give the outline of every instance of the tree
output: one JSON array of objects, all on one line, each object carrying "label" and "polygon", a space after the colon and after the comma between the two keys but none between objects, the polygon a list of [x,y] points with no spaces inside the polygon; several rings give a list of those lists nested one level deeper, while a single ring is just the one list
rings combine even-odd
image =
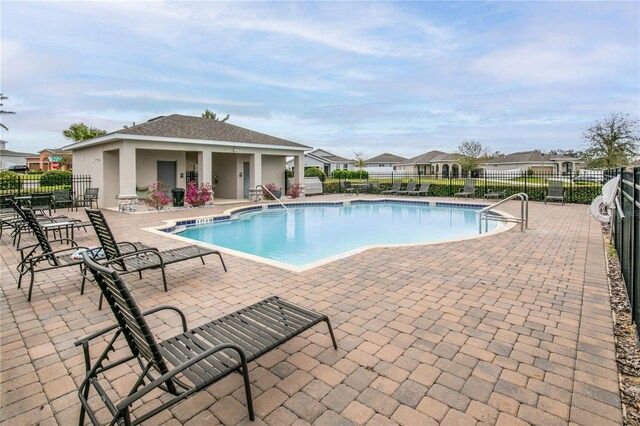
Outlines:
[{"label": "tree", "polygon": [[638,144],[640,137],[637,133],[638,121],[630,118],[629,114],[617,113],[611,113],[609,117],[595,122],[592,126],[585,130],[583,137],[584,141],[589,145],[585,152],[590,167],[614,168],[629,165],[634,159],[638,152]]},{"label": "tree", "polygon": [[83,123],[77,123],[72,125],[67,129],[62,132],[65,138],[77,143],[86,140],[94,138],[105,135],[107,132],[104,130],[93,127],[89,127]]},{"label": "tree", "polygon": [[[10,114],[14,114],[16,113],[12,111],[8,111],[2,110],[0,109],[0,115]],[[0,101],[3,101],[8,99],[8,97],[4,96],[1,92],[0,95]],[[4,124],[0,122],[0,127],[8,131],[8,129],[5,124]],[[0,107],[4,106],[4,103],[0,103]]]},{"label": "tree", "polygon": [[458,162],[463,170],[470,171],[477,169],[481,162],[488,159],[491,155],[489,149],[483,146],[479,141],[473,140],[465,140],[457,147],[457,152],[460,156]]},{"label": "tree", "polygon": [[211,119],[215,121],[225,122],[231,117],[228,113],[225,118],[221,119],[217,117],[216,113],[207,109],[202,113],[202,117]]},{"label": "tree", "polygon": [[363,152],[359,151],[354,153],[354,158],[355,160],[354,165],[357,167],[361,169],[365,167],[365,155]]}]

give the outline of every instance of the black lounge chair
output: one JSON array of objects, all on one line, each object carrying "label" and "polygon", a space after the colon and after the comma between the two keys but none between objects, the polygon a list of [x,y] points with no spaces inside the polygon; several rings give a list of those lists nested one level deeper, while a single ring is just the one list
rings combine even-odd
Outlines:
[{"label": "black lounge chair", "polygon": [[[31,300],[34,281],[35,273],[71,266],[79,266],[81,274],[83,264],[82,259],[74,259],[71,252],[75,252],[81,249],[89,250],[88,248],[79,246],[74,240],[67,238],[62,238],[49,240],[41,224],[32,209],[22,208],[21,210],[27,223],[38,242],[33,245],[18,247],[20,254],[20,262],[17,267],[19,275],[18,284],[18,288],[21,287],[23,275],[30,274],[30,282],[27,299],[29,301]],[[71,246],[63,249],[55,250],[50,243],[57,242],[71,244]]]},{"label": "black lounge chair", "polygon": [[[74,229],[82,228],[86,233],[86,227],[91,224],[88,222],[83,222],[78,219],[68,217],[63,215],[53,216],[49,216],[43,213],[37,214],[35,210],[31,209],[37,220],[42,226],[47,236],[49,231],[52,231],[55,238],[55,233],[58,232],[60,238],[62,238],[62,230],[66,231],[66,238],[73,238]],[[19,245],[21,241],[22,233],[32,233],[32,228],[28,225],[27,220],[22,208],[18,206],[14,199],[9,199],[5,202],[14,209],[16,217],[12,224],[13,230],[11,236],[12,236],[14,245]]]},{"label": "black lounge chair", "polygon": [[398,195],[407,195],[415,190],[417,186],[417,182],[413,181],[415,180],[410,180],[407,184],[405,190],[402,190],[396,191],[397,196]]},{"label": "black lounge chair", "polygon": [[389,190],[384,190],[380,193],[383,195],[393,195],[397,193],[400,189],[402,184],[402,181],[394,181],[391,186]]},{"label": "black lounge chair", "polygon": [[465,179],[464,188],[460,189],[460,191],[456,193],[454,193],[454,198],[457,197],[465,197],[465,198],[470,196],[475,199],[475,179]]},{"label": "black lounge chair", "polygon": [[[97,416],[88,401],[91,387],[97,392],[112,417],[110,424],[138,425],[223,378],[233,372],[240,372],[243,377],[249,420],[255,420],[248,368],[247,364],[320,322],[326,322],[335,350],[337,345],[330,322],[327,316],[301,308],[274,296],[196,328],[188,329],[185,315],[177,308],[170,306],[161,306],[142,313],[129,290],[117,272],[99,265],[87,256],[84,261],[112,310],[118,323],[76,341],[74,345],[83,347],[86,375],[78,390],[81,406],[79,424],[84,425],[85,413],[94,425],[99,425]],[[99,385],[102,379],[109,380],[108,370],[135,359],[141,370],[127,397],[117,401],[111,401],[114,393],[107,391],[110,387]],[[162,310],[173,310],[180,318],[183,332],[169,339],[157,342],[146,320],[146,316]],[[129,408],[155,389],[163,390],[166,394],[156,398],[160,405],[133,418]],[[98,358],[91,364],[89,343],[96,338],[102,343],[104,334],[114,332]],[[120,334],[124,337],[131,353],[119,359],[109,358],[110,352],[116,349],[115,343]]]},{"label": "black lounge chair", "polygon": [[204,265],[204,256],[215,254],[219,256],[225,273],[227,268],[219,251],[196,245],[191,245],[163,251],[150,247],[124,254],[120,248],[121,244],[134,244],[126,242],[117,243],[113,234],[101,210],[85,208],[85,210],[97,235],[104,253],[104,260],[103,265],[114,269],[121,274],[137,272],[142,277],[142,271],[152,269],[161,269],[164,287],[164,291],[168,291],[165,270],[165,266],[171,264],[196,258],[200,258]]},{"label": "black lounge chair", "polygon": [[53,191],[53,201],[54,211],[60,207],[67,207],[70,211],[74,206],[74,201],[71,193],[71,189],[67,188],[62,189],[57,189]]},{"label": "black lounge chair", "polygon": [[424,194],[424,196],[427,196],[431,183],[423,183],[420,185],[420,189],[417,189],[412,191],[408,191],[407,195],[409,195],[414,196],[412,195],[419,196],[420,194]]},{"label": "black lounge chair", "polygon": [[[73,254],[82,249],[97,253],[97,249],[80,246],[72,239],[68,238],[49,239],[43,225],[62,226],[60,222],[42,223],[31,209],[21,207],[20,211],[31,231],[37,240],[36,244],[16,248],[20,253],[20,262],[17,267],[19,275],[18,288],[21,287],[23,275],[30,273],[30,282],[27,300],[31,300],[35,276],[35,273],[71,266],[79,266],[82,275],[81,294],[83,294],[86,280],[82,258],[74,258]],[[133,252],[149,248],[140,243],[125,243],[118,247],[124,253]],[[50,243],[61,243],[70,244],[71,247],[55,250]]]}]

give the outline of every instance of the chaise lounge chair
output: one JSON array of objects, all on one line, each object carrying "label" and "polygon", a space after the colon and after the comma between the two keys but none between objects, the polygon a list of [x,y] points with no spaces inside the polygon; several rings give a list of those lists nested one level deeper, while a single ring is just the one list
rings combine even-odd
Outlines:
[{"label": "chaise lounge chair", "polygon": [[219,251],[196,245],[190,245],[164,251],[160,251],[156,248],[148,248],[127,253],[123,253],[108,225],[101,210],[85,208],[87,213],[104,251],[105,261],[103,265],[113,268],[121,274],[138,272],[141,278],[142,271],[152,269],[161,269],[164,287],[164,291],[168,291],[165,270],[165,266],[199,257],[204,265],[204,256],[215,254],[219,256],[225,273],[227,268]]},{"label": "chaise lounge chair", "polygon": [[394,181],[392,184],[391,188],[387,190],[384,190],[380,193],[383,195],[393,195],[397,193],[399,191],[402,184],[402,181]]},{"label": "chaise lounge chair", "polygon": [[460,191],[456,193],[454,193],[454,198],[457,197],[467,197],[472,196],[470,197],[475,198],[475,179],[465,179],[465,181],[464,188],[460,189]]},{"label": "chaise lounge chair", "polygon": [[547,200],[556,201],[561,201],[563,205],[565,205],[564,196],[564,185],[562,181],[549,181],[549,185],[548,189],[547,194],[544,199],[544,203],[547,204]]},{"label": "chaise lounge chair", "polygon": [[410,180],[407,184],[406,188],[404,190],[400,190],[395,193],[398,195],[406,195],[411,192],[413,192],[416,188],[418,183],[413,180]]},{"label": "chaise lounge chair", "polygon": [[420,189],[417,189],[413,191],[410,191],[406,194],[413,196],[413,195],[418,196],[421,194],[424,194],[424,196],[427,196],[431,183],[424,183],[420,185]]},{"label": "chaise lounge chair", "polygon": [[[79,266],[83,278],[81,286],[81,294],[83,294],[86,277],[84,273],[82,258],[73,255],[80,250],[96,250],[80,246],[72,239],[68,238],[49,239],[43,225],[61,226],[61,222],[42,223],[31,209],[21,208],[21,212],[29,228],[37,240],[36,244],[18,247],[20,254],[20,262],[16,268],[19,274],[18,287],[20,289],[23,276],[30,273],[30,282],[27,300],[31,300],[35,277],[35,273],[71,266]],[[139,243],[125,243],[118,247],[124,253],[141,250],[149,248]],[[71,244],[71,247],[56,250],[51,246],[53,242]]]},{"label": "chaise lounge chair", "polygon": [[[85,413],[94,425],[99,424],[96,413],[89,403],[90,388],[93,387],[100,397],[93,401],[103,401],[111,417],[110,424],[138,425],[234,372],[242,373],[248,413],[251,422],[255,419],[248,366],[247,364],[320,322],[326,322],[335,350],[337,345],[328,316],[301,308],[274,296],[196,328],[188,330],[185,315],[177,308],[170,306],[161,306],[142,313],[125,284],[116,271],[103,267],[86,256],[84,261],[112,310],[117,323],[78,340],[74,344],[83,348],[86,373],[78,391],[81,406],[79,424],[84,424]],[[133,383],[127,397],[117,401],[112,400],[115,393],[108,390],[112,387],[99,384],[110,379],[109,370],[134,359],[138,361],[140,368],[138,380]],[[157,342],[145,317],[161,310],[172,310],[180,317],[183,332],[167,340]],[[159,389],[166,394],[152,398],[158,405],[150,404],[153,408],[138,415],[140,408],[136,409],[136,418],[132,418],[131,407],[140,404],[145,396]],[[104,334],[114,332],[98,358],[91,364],[89,343],[96,338],[102,344]],[[110,352],[116,348],[115,342],[120,335],[124,337],[131,353],[119,359],[109,358]]]}]

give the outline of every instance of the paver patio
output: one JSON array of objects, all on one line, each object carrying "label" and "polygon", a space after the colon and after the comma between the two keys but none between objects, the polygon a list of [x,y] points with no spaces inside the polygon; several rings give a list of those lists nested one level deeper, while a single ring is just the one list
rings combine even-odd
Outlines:
[{"label": "paver patio", "polygon": [[[435,245],[370,250],[302,273],[294,273],[226,254],[227,274],[213,258],[204,267],[196,260],[167,267],[168,293],[163,292],[159,270],[146,272],[141,281],[133,274],[125,278],[143,309],[169,303],[183,309],[193,327],[273,294],[329,315],[335,329],[339,350],[333,350],[325,328],[317,326],[252,363],[250,371],[258,425],[334,425],[353,424],[386,425],[563,424],[602,425],[622,423],[603,242],[599,223],[589,216],[585,205],[547,205],[530,203],[530,229],[523,233],[517,228],[485,238]],[[84,296],[79,295],[80,275],[76,269],[66,268],[37,276],[32,303],[28,303],[23,289],[16,289],[18,256],[6,236],[1,241],[1,310],[0,414],[3,424],[78,424],[79,403],[76,390],[84,371],[81,350],[73,345],[75,339],[112,323],[109,310],[97,311],[98,291],[90,284]],[[147,424],[249,424],[240,375],[232,375],[160,415]],[[137,215],[104,212],[117,238],[169,248],[182,243],[143,231],[139,228],[163,224],[163,219],[194,216],[190,211]],[[111,392],[125,396],[135,377],[130,363],[110,373]],[[168,313],[154,317],[150,324],[162,340],[179,330],[179,321]],[[81,245],[96,245],[96,234],[77,231],[76,238]],[[146,397],[142,410],[158,405],[157,393]],[[502,209],[516,214],[520,206],[515,201]],[[230,206],[207,209],[212,215]],[[106,409],[101,409],[101,421],[107,421]]]}]

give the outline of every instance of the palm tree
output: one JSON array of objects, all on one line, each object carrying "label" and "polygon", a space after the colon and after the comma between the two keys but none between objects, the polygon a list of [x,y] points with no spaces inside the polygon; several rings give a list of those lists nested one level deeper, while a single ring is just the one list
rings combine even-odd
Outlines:
[{"label": "palm tree", "polygon": [[[15,112],[2,110],[0,108],[0,115],[11,114],[15,114]],[[0,101],[3,101],[8,99],[8,97],[4,96],[1,92],[0,95]],[[5,124],[4,124],[0,122],[0,127],[8,131],[8,129]],[[0,107],[2,107],[4,104],[5,103],[0,103]]]},{"label": "palm tree", "polygon": [[75,142],[79,142],[101,136],[105,135],[107,133],[105,130],[99,129],[93,127],[89,127],[83,123],[77,123],[69,126],[70,127],[62,132],[65,137],[66,138]]}]

